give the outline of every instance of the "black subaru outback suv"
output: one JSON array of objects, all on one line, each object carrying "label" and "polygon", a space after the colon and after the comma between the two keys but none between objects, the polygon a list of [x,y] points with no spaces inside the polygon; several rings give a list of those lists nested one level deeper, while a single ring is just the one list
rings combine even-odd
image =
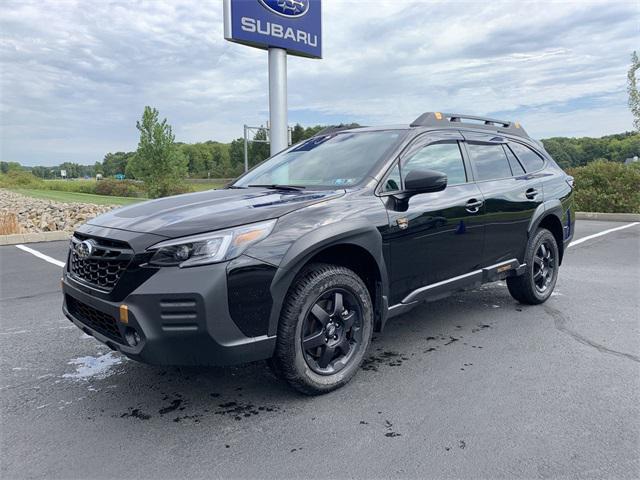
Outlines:
[{"label": "black subaru outback suv", "polygon": [[418,305],[482,283],[505,279],[511,295],[521,303],[542,304],[552,293],[565,250],[573,235],[573,181],[517,123],[463,115],[432,112],[422,115],[408,126],[327,130],[270,158],[225,188],[165,198],[114,210],[80,227],[73,235],[63,280],[64,313],[78,327],[115,350],[142,362],[167,365],[221,365],[268,359],[275,371],[295,388],[307,394],[321,394],[342,386],[356,374],[370,343],[372,332],[382,330],[387,320]]}]

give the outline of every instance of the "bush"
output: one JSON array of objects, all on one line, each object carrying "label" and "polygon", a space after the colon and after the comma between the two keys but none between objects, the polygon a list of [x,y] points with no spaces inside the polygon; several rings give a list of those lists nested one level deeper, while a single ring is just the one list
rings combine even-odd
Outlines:
[{"label": "bush", "polygon": [[40,188],[44,182],[40,179],[36,177],[30,172],[18,170],[12,170],[5,174],[0,174],[0,187],[5,188]]},{"label": "bush", "polygon": [[197,191],[189,185],[183,182],[182,182],[171,185],[166,185],[164,192],[164,196],[170,196],[182,194],[187,193],[192,193]]},{"label": "bush", "polygon": [[568,173],[574,177],[576,184],[575,196],[576,208],[579,211],[613,213],[640,213],[640,163],[627,165],[617,162],[595,161],[583,167],[569,169]]},{"label": "bush", "polygon": [[124,197],[139,197],[143,196],[143,190],[141,185],[129,180],[121,180],[105,179],[95,183],[95,193],[99,195],[117,196]]},{"label": "bush", "polygon": [[96,194],[96,181],[92,180],[47,180],[42,182],[42,184],[40,188],[48,190],[92,194]]}]

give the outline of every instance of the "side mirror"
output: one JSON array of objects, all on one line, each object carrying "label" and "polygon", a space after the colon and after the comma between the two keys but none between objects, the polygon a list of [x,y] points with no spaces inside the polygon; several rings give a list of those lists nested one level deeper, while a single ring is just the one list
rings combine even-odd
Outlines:
[{"label": "side mirror", "polygon": [[407,211],[410,198],[415,195],[423,193],[438,192],[444,190],[447,185],[447,174],[438,171],[430,170],[415,169],[410,171],[406,176],[404,182],[404,190],[400,192],[387,197],[387,208],[398,211]]},{"label": "side mirror", "polygon": [[445,189],[447,185],[447,175],[441,172],[432,170],[413,169],[405,176],[405,194],[412,195],[423,193],[438,192]]}]

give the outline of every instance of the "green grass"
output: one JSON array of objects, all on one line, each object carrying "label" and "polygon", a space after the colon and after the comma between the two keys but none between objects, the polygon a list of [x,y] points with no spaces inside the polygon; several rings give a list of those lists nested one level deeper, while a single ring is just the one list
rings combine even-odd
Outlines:
[{"label": "green grass", "polygon": [[25,189],[10,189],[13,191],[30,197],[69,203],[87,203],[103,205],[127,205],[139,202],[146,199],[123,197],[107,196],[81,193],[51,190]]},{"label": "green grass", "polygon": [[229,180],[212,179],[212,180],[206,182],[200,183],[186,181],[185,183],[192,191],[196,192],[208,190],[213,189],[217,189],[221,188],[229,182]]}]

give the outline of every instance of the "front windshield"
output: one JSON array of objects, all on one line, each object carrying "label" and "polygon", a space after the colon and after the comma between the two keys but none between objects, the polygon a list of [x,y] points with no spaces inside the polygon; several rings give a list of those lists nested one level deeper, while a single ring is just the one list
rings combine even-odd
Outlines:
[{"label": "front windshield", "polygon": [[278,154],[259,165],[234,183],[234,187],[246,187],[256,185],[292,185],[313,188],[338,188],[356,185],[369,175],[378,162],[395,147],[405,133],[402,129],[380,131],[335,133],[314,137]]}]

